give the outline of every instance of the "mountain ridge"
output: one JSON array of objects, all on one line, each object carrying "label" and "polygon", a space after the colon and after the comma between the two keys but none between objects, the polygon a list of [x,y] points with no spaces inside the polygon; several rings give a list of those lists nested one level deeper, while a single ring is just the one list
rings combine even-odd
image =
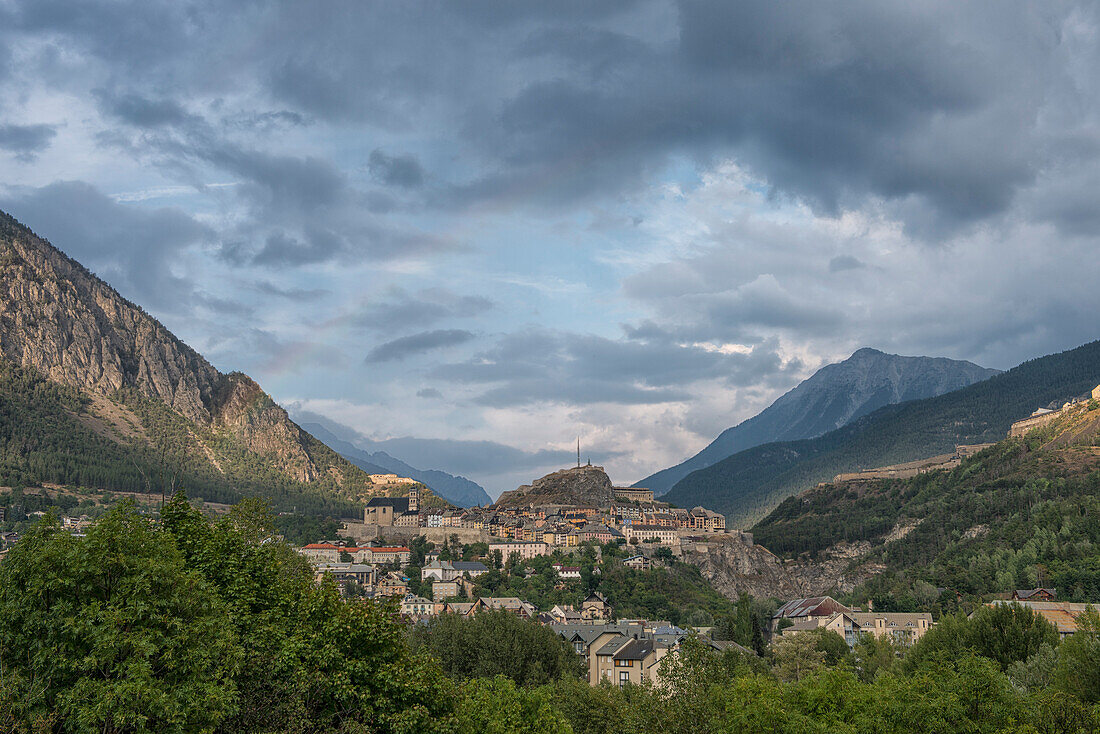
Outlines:
[{"label": "mountain ridge", "polygon": [[[90,430],[124,447],[148,483],[158,461],[163,465],[170,447],[182,480],[218,493],[249,491],[269,486],[271,496],[315,490],[335,503],[360,500],[378,493],[365,473],[302,429],[252,379],[240,372],[222,373],[160,323],[89,270],[7,214],[0,211],[0,359],[11,365],[5,379],[7,404],[43,412],[34,417],[37,426],[51,426],[50,412],[62,405],[77,421],[68,431]],[[9,391],[36,384],[33,375],[80,393],[63,401],[23,399]],[[7,465],[22,467],[19,476],[34,479],[18,449],[31,439],[14,423],[5,427]],[[63,451],[51,446],[53,463],[63,463]],[[110,475],[129,475],[127,467],[114,467]],[[160,458],[149,446],[159,442]],[[81,433],[83,445],[95,442]]]},{"label": "mountain ridge", "polygon": [[427,486],[448,502],[463,507],[490,505],[492,500],[482,486],[463,476],[455,475],[436,469],[421,470],[383,451],[370,452],[339,436],[322,424],[314,422],[303,422],[302,427],[352,463],[369,473],[394,473],[414,479]]},{"label": "mountain ridge", "polygon": [[727,457],[762,444],[813,438],[845,425],[886,405],[943,394],[998,374],[999,370],[981,367],[971,362],[938,357],[906,357],[863,347],[843,361],[826,365],[777,399],[760,413],[724,431],[704,449],[681,463],[650,475],[633,485],[653,489],[656,495],[663,495],[691,472],[708,467]]},{"label": "mountain ridge", "polygon": [[731,527],[743,526],[762,518],[784,499],[840,473],[917,460],[953,451],[956,445],[998,441],[1005,436],[1011,423],[1030,414],[1036,407],[1088,393],[1100,378],[1100,340],[1060,353],[1029,360],[1008,371],[944,395],[884,407],[845,426],[813,439],[765,444],[738,453],[682,479],[664,498],[681,506],[706,505],[726,514]]}]

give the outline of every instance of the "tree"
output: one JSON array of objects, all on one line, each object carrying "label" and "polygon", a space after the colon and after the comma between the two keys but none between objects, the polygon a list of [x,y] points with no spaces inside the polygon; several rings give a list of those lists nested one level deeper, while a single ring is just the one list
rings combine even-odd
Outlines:
[{"label": "tree", "polygon": [[221,723],[225,732],[368,730],[374,732],[437,731],[443,728],[454,701],[450,685],[436,664],[412,653],[404,643],[404,628],[396,621],[393,606],[342,598],[330,579],[315,585],[309,562],[272,536],[273,521],[260,502],[243,503],[213,524],[190,505],[181,493],[165,505],[163,517],[166,538],[173,539],[190,568],[211,584],[230,613],[220,623],[236,633],[246,656],[235,679],[239,704],[234,715]]},{"label": "tree", "polygon": [[1058,662],[1054,677],[1057,687],[1074,695],[1083,701],[1095,704],[1100,702],[1100,616],[1091,605],[1077,620],[1078,631],[1061,643],[1058,652]]},{"label": "tree", "polygon": [[226,617],[226,608],[208,582],[188,568],[170,536],[157,532],[128,499],[121,503],[79,539],[61,531],[52,515],[37,524],[0,565],[0,658],[13,712],[26,723],[54,713],[68,732],[179,732],[211,729],[236,710],[235,676],[242,661],[242,649]]},{"label": "tree", "polygon": [[1014,604],[999,604],[992,607],[982,607],[974,616],[969,625],[967,641],[979,653],[997,662],[1003,671],[1017,661],[1025,661],[1045,644],[1053,647],[1058,644],[1058,634],[1055,627],[1029,608]]},{"label": "tree", "polygon": [[469,678],[487,678],[503,675],[524,686],[544,684],[560,677],[579,677],[582,673],[582,666],[574,650],[549,628],[521,618],[507,611],[483,611],[472,617],[444,614],[423,625],[418,625],[409,632],[409,643],[413,650],[426,652],[439,660],[445,672],[457,680]]},{"label": "tree", "polygon": [[864,633],[859,635],[853,648],[853,652],[860,677],[864,682],[873,682],[880,671],[889,673],[896,665],[902,648],[895,642],[889,634],[878,637],[869,633]]},{"label": "tree", "polygon": [[472,679],[463,686],[456,713],[457,725],[456,734],[571,734],[572,730],[562,714],[554,708],[548,690],[529,690],[519,687],[507,677],[497,676],[490,679]]},{"label": "tree", "polygon": [[818,635],[803,632],[779,637],[771,646],[771,653],[774,673],[781,681],[798,681],[823,667],[826,654],[818,646]]}]

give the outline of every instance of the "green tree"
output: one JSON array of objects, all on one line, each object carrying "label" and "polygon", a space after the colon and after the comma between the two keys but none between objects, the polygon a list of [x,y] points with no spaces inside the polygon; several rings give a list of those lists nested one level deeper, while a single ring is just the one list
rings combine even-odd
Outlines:
[{"label": "green tree", "polygon": [[805,632],[781,636],[772,643],[770,651],[773,665],[773,672],[781,681],[797,681],[823,668],[826,655],[819,647],[819,636]]},{"label": "green tree", "polygon": [[457,725],[456,734],[572,734],[572,730],[563,715],[552,706],[551,697],[547,690],[530,690],[519,687],[509,678],[502,676],[486,679],[472,679],[463,686],[456,713]]},{"label": "green tree", "polygon": [[92,527],[83,540],[62,532],[51,515],[36,525],[0,565],[0,655],[6,696],[16,718],[28,726],[53,714],[66,732],[174,732],[209,731],[236,710],[237,692],[233,681],[243,654],[214,589],[196,572],[189,570],[170,537],[156,531],[130,501],[124,501]]},{"label": "green tree", "polygon": [[583,672],[580,660],[571,647],[549,628],[521,618],[507,611],[486,611],[470,617],[448,614],[442,615],[423,625],[418,625],[409,632],[409,640],[413,650],[427,652],[440,661],[444,670],[455,679],[488,678],[503,675],[523,686],[544,684],[560,677],[579,677]]},{"label": "green tree", "polygon": [[1059,645],[1058,664],[1054,676],[1057,687],[1074,695],[1084,701],[1095,704],[1100,702],[1100,616],[1091,605],[1077,620],[1078,630]]},{"label": "green tree", "polygon": [[997,662],[1003,671],[1017,661],[1025,661],[1045,644],[1053,647],[1058,644],[1058,634],[1055,627],[1029,608],[1014,604],[1010,605],[999,604],[992,607],[983,607],[976,612],[968,627],[966,639],[970,646],[980,654]]},{"label": "green tree", "polygon": [[211,583],[231,613],[223,624],[236,632],[245,650],[245,661],[236,679],[239,695],[238,712],[221,726],[227,732],[282,731],[325,732],[358,728],[376,732],[435,731],[444,727],[454,699],[449,685],[436,664],[410,652],[404,642],[404,628],[395,620],[393,607],[359,600],[343,600],[330,580],[316,586],[308,562],[274,537],[272,520],[261,501],[246,501],[213,524],[178,494],[164,507],[163,524],[184,556],[187,565]]}]

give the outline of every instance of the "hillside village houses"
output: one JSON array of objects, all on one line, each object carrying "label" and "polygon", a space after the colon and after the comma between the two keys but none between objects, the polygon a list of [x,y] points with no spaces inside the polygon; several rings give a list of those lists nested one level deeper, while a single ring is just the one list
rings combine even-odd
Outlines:
[{"label": "hillside village houses", "polygon": [[870,634],[879,639],[888,635],[898,642],[911,644],[922,637],[933,625],[931,613],[911,613],[862,611],[849,608],[829,596],[790,600],[775,612],[771,621],[770,631],[774,634],[790,635],[809,630],[824,629],[835,632],[843,638],[850,646],[854,646],[861,634]]}]

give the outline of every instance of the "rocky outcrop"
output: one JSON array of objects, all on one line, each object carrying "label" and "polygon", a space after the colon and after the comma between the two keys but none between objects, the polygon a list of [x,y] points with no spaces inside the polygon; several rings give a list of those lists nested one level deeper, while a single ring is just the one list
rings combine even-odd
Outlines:
[{"label": "rocky outcrop", "polygon": [[743,592],[759,598],[789,599],[852,591],[855,587],[882,570],[881,566],[858,561],[870,549],[870,544],[838,544],[815,561],[783,561],[761,546],[753,544],[748,534],[733,533],[729,535],[714,536],[705,543],[696,543],[695,549],[684,553],[683,560],[698,567],[703,575],[725,596],[736,600]]},{"label": "rocky outcrop", "polygon": [[107,396],[128,387],[166,404],[194,422],[210,421],[210,407],[225,378],[196,352],[178,340],[160,324],[77,263],[0,212],[0,348],[0,352],[24,368],[33,368],[53,381]]},{"label": "rocky outcrop", "polygon": [[251,379],[240,373],[224,375],[135,304],[128,301],[102,280],[4,213],[0,212],[0,356],[26,369],[31,368],[51,380],[102,398],[134,393],[166,405],[206,432],[228,433],[243,448],[262,457],[292,479],[306,483],[327,475],[343,486],[348,477],[355,477],[358,493],[371,485],[360,470],[325,449],[322,471],[310,450],[313,440]]},{"label": "rocky outcrop", "polygon": [[613,499],[612,482],[602,467],[588,465],[556,471],[535,481],[530,485],[524,485],[514,490],[502,493],[494,505],[498,507],[509,507],[531,505],[568,504],[602,507],[611,506]]}]

